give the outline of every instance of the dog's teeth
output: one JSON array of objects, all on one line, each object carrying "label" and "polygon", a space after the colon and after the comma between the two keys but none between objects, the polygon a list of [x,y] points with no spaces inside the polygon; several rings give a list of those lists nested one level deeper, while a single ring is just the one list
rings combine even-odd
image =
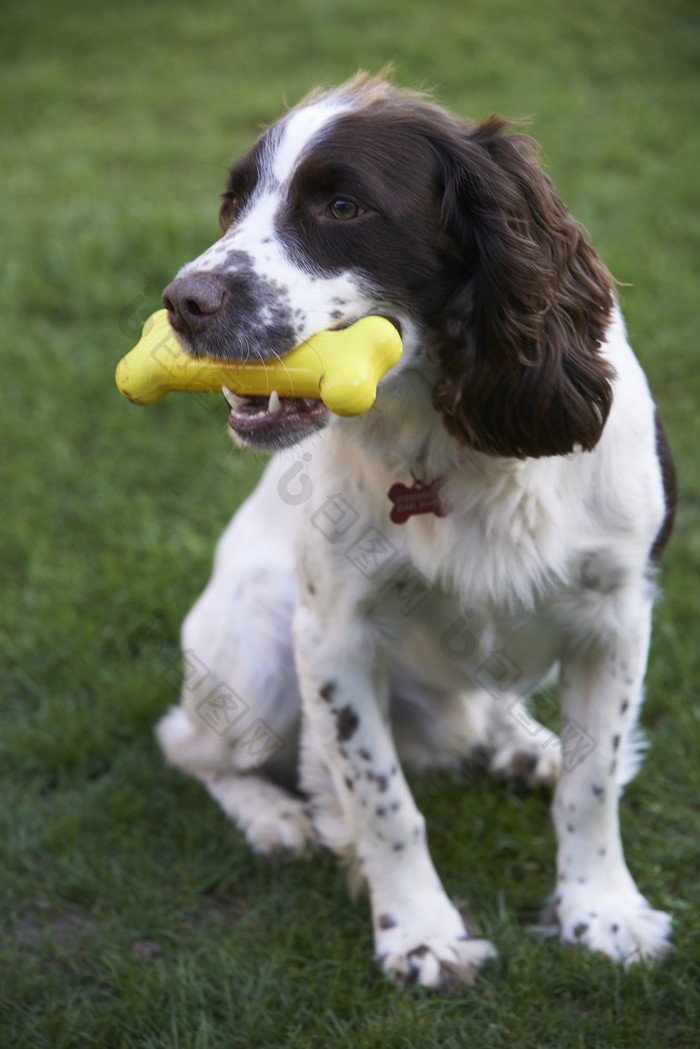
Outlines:
[{"label": "dog's teeth", "polygon": [[268,412],[272,414],[277,413],[280,409],[281,405],[279,396],[277,392],[273,390],[270,395],[268,408]]},{"label": "dog's teeth", "polygon": [[239,407],[243,400],[235,394],[226,386],[222,386],[222,392],[226,400],[232,409],[235,410]]}]

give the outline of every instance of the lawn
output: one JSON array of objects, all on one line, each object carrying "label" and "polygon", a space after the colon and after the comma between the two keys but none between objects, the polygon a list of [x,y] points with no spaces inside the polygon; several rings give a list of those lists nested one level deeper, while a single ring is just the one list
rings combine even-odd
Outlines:
[{"label": "lawn", "polygon": [[[696,1048],[700,1043],[700,661],[695,641],[700,600],[700,368],[700,13],[694,0],[458,0],[207,0],[195,5],[178,0],[8,0],[0,15],[0,103],[2,110],[0,329],[5,377],[0,390],[2,731],[0,1047],[180,1049],[352,1047],[569,1049]],[[429,824],[434,859],[450,892],[463,899],[501,953],[475,984],[446,997],[400,991],[379,976],[372,959],[367,904],[349,902],[342,873],[330,855],[275,865],[260,863],[198,786],[164,768],[151,729],[177,695],[179,623],[207,579],[214,543],[232,511],[255,483],[263,460],[231,450],[217,397],[170,398],[148,411],[129,406],[116,392],[112,372],[178,267],[212,241],[226,167],[282,109],[320,82],[337,83],[361,67],[377,70],[392,60],[400,83],[433,88],[441,102],[466,115],[528,116],[554,181],[617,277],[633,344],[646,368],[677,459],[682,493],[676,533],[663,565],[643,723],[653,743],[642,773],[625,793],[622,826],[629,863],[644,894],[674,916],[676,952],[658,969],[622,970],[527,931],[552,881],[554,848],[546,797],[474,778],[429,776],[414,787]]]}]

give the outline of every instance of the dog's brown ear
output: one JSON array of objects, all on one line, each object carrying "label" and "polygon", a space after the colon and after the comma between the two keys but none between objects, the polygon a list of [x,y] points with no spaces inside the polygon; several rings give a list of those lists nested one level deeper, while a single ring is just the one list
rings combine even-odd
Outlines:
[{"label": "dog's brown ear", "polygon": [[465,281],[444,310],[440,335],[441,376],[434,391],[434,406],[442,412],[447,430],[467,445],[490,455],[524,457],[564,455],[579,446],[590,451],[599,439],[611,405],[613,371],[599,353],[614,303],[613,280],[556,194],[550,181],[534,158],[535,143],[524,135],[507,133],[508,123],[494,116],[483,123],[457,131],[433,143],[443,187],[443,216],[465,266]]}]

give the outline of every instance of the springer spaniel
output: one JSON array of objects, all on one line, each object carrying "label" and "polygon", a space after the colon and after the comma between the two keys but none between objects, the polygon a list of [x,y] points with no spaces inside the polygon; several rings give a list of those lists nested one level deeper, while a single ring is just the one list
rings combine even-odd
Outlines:
[{"label": "springer spaniel", "polygon": [[[230,397],[229,429],[240,446],[277,452],[218,544],[212,579],[183,625],[185,680],[182,702],[159,723],[159,737],[169,762],[200,779],[260,854],[323,843],[350,860],[370,893],[377,961],[390,977],[432,988],[470,979],[495,948],[472,936],[433,868],[423,821],[402,767],[455,767],[478,748],[494,772],[556,785],[552,810],[558,845],[554,912],[561,938],[623,962],[658,959],[668,950],[669,916],[653,909],[637,889],[623,857],[618,820],[618,797],[640,762],[642,746],[636,727],[648,650],[655,567],[671,528],[675,498],[672,462],[644,374],[629,347],[610,275],[534,160],[532,142],[495,116],[481,123],[465,123],[422,98],[362,74],[335,91],[314,93],[268,129],[231,171],[220,214],[222,236],[167,287],[162,297],[177,335],[191,354],[271,360],[323,329],[346,327],[367,314],[385,315],[402,333],[403,358],[381,381],[375,406],[357,418],[334,418],[319,399]],[[553,668],[558,668],[562,742],[527,714],[526,699]]]}]

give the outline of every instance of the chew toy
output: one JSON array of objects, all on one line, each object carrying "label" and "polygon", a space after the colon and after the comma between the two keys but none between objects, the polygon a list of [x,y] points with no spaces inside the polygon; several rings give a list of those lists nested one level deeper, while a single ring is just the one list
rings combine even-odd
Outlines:
[{"label": "chew toy", "polygon": [[318,397],[333,413],[343,416],[359,415],[374,403],[378,381],[401,358],[402,346],[398,331],[389,320],[376,316],[365,317],[348,328],[336,331],[322,331],[280,359],[239,361],[192,357],[182,349],[168,321],[167,311],[163,309],[153,314],[145,323],[140,342],[119,362],[115,377],[120,392],[133,403],[144,405],[155,403],[170,391],[219,392],[224,385],[238,395],[261,396],[276,392],[281,397]]}]

